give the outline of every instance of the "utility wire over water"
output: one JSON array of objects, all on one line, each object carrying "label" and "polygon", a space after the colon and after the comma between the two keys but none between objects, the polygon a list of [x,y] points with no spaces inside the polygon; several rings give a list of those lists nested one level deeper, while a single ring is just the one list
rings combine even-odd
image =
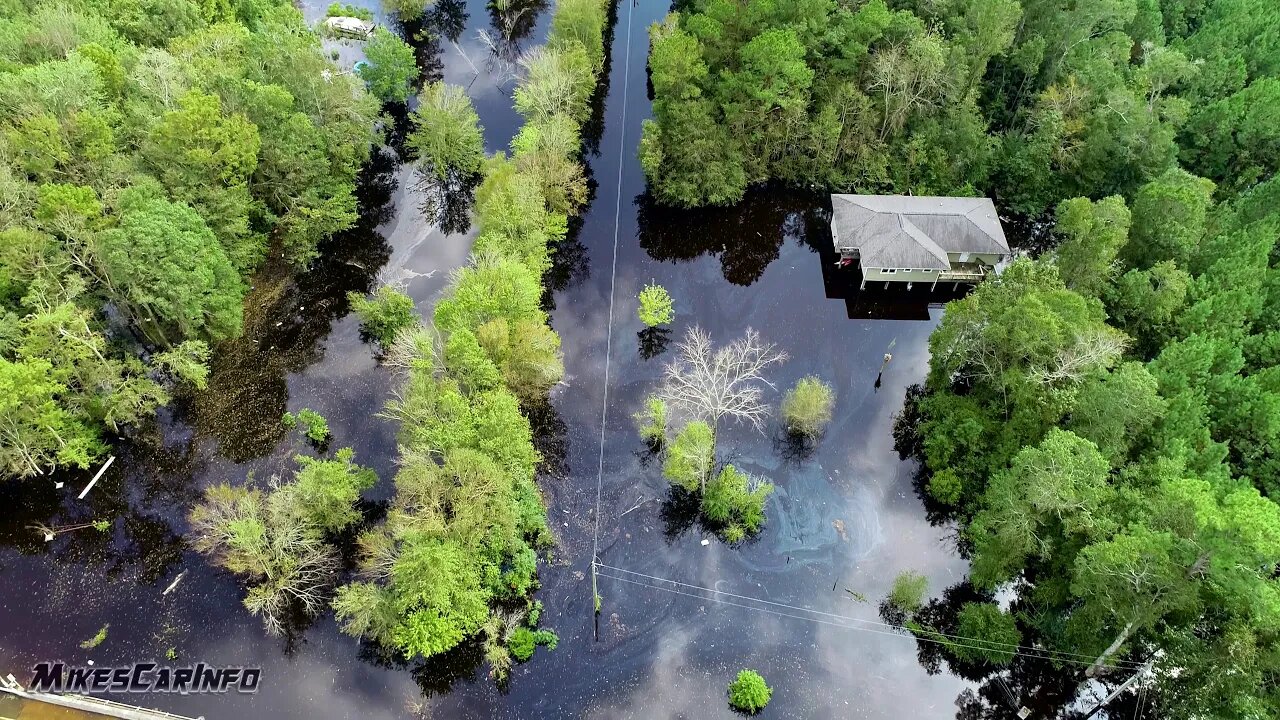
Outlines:
[{"label": "utility wire over water", "polygon": [[[1095,664],[1096,656],[1020,645],[928,630],[933,637],[902,634],[900,626],[877,621],[836,614],[750,596],[742,595],[637,572],[596,562],[592,572],[600,577],[616,580],[670,593],[711,601],[726,605],[827,625],[895,637],[979,650],[995,650],[1008,651],[1024,657],[1062,663],[1089,666]],[[1133,670],[1140,668],[1143,664],[1130,661],[1119,660],[1100,663],[1100,667]],[[758,603],[806,614],[795,614],[769,608],[726,600],[716,596],[725,596],[753,603]],[[623,573],[632,577],[600,573],[600,569]],[[700,591],[709,595],[686,591],[678,588]]]},{"label": "utility wire over water", "polygon": [[[609,303],[604,370],[604,380],[599,445],[597,490],[594,513],[593,545],[591,561],[593,619],[598,617],[600,597],[596,580],[596,567],[598,563],[598,547],[600,523],[600,516],[610,377],[610,369],[614,315],[618,248],[623,187],[623,161],[626,145],[626,119],[629,90],[631,34],[635,2],[628,4],[627,32],[624,41],[626,49],[626,59],[624,63],[621,120],[619,128],[620,137],[617,165],[617,188],[615,204],[615,225],[613,235]],[[598,641],[598,623],[595,623],[595,636]]]}]

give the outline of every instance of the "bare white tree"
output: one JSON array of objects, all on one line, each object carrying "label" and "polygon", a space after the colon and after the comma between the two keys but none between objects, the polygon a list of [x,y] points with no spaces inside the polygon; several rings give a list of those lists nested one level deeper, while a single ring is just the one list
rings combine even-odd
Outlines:
[{"label": "bare white tree", "polygon": [[770,409],[762,402],[763,388],[775,386],[762,376],[766,367],[787,360],[787,353],[776,350],[775,344],[763,342],[757,332],[749,328],[742,338],[715,350],[708,333],[695,325],[677,346],[677,357],[666,366],[664,382],[657,395],[678,415],[706,421],[717,432],[720,419],[727,416],[737,421],[748,421],[761,433]]},{"label": "bare white tree", "polygon": [[329,607],[329,589],[340,566],[336,552],[318,533],[303,525],[289,523],[271,530],[267,547],[269,562],[263,566],[261,575],[256,583],[249,586],[244,603],[252,614],[261,616],[268,632],[276,636],[283,632],[291,608],[296,604],[309,616],[315,616]]},{"label": "bare white tree", "polygon": [[[307,615],[316,615],[328,607],[328,590],[340,565],[336,552],[325,540],[318,529],[286,512],[257,490],[220,484],[207,489],[204,501],[191,510],[190,517],[194,549],[212,558],[213,562],[250,580],[244,604],[252,614],[261,616],[268,633],[279,634],[284,630],[291,608],[300,607]],[[273,490],[279,492],[278,483],[272,481]]]},{"label": "bare white tree", "polygon": [[1111,366],[1118,360],[1126,349],[1127,343],[1125,336],[1108,328],[1101,331],[1075,334],[1071,346],[1060,348],[1050,366],[1037,368],[1031,372],[1031,377],[1044,386],[1067,383],[1078,384],[1089,373],[1098,368]]}]

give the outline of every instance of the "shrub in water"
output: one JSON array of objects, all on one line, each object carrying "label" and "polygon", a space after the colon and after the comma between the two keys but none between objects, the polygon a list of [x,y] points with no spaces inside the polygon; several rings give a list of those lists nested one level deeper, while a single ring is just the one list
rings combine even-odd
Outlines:
[{"label": "shrub in water", "polygon": [[979,602],[965,603],[958,616],[959,620],[957,634],[964,637],[981,638],[985,641],[984,648],[947,644],[948,648],[959,658],[973,662],[985,661],[998,665],[1006,665],[1012,660],[1014,653],[1012,647],[1021,643],[1021,635],[1012,616],[1006,613],[993,603]]},{"label": "shrub in water", "polygon": [[811,438],[818,437],[831,420],[834,403],[834,394],[831,386],[815,376],[808,376],[801,379],[786,395],[781,406],[783,416],[787,429],[791,433]]},{"label": "shrub in water", "polygon": [[754,713],[764,708],[771,698],[772,690],[761,675],[753,670],[743,669],[728,687],[730,705],[736,709],[749,713]]},{"label": "shrub in water", "polygon": [[553,651],[558,643],[558,636],[551,630],[534,630],[523,626],[513,630],[508,640],[508,646],[513,657],[522,662],[526,661],[531,658],[537,645],[542,645]]},{"label": "shrub in water", "polygon": [[639,294],[639,304],[638,315],[640,320],[650,327],[671,323],[674,317],[673,299],[661,285],[651,284],[646,286]]},{"label": "shrub in water", "polygon": [[733,465],[726,465],[716,477],[707,484],[701,503],[702,512],[709,521],[726,524],[723,536],[729,542],[740,540],[747,533],[757,533],[764,521],[764,504],[773,489],[772,484],[749,476],[736,469]]},{"label": "shrub in water", "polygon": [[664,442],[667,426],[667,416],[665,402],[653,394],[645,398],[644,409],[633,415],[642,439],[651,446],[656,447],[660,446]]},{"label": "shrub in water", "polygon": [[670,482],[692,492],[703,490],[714,462],[714,435],[709,425],[700,421],[694,421],[685,426],[676,436],[668,452],[663,468],[663,473]]},{"label": "shrub in water", "polygon": [[890,592],[886,600],[891,606],[906,613],[914,613],[919,610],[923,603],[923,597],[927,589],[928,582],[926,577],[913,571],[903,571],[896,576]]},{"label": "shrub in water", "polygon": [[361,331],[369,338],[374,340],[384,347],[389,347],[397,334],[402,330],[418,323],[414,300],[391,286],[381,286],[376,290],[371,299],[354,292],[347,294],[353,310],[361,318]]},{"label": "shrub in water", "polygon": [[287,412],[282,419],[283,423],[290,428],[300,425],[308,438],[316,443],[323,443],[330,437],[330,431],[326,419],[319,413],[308,408],[303,408],[295,416]]}]

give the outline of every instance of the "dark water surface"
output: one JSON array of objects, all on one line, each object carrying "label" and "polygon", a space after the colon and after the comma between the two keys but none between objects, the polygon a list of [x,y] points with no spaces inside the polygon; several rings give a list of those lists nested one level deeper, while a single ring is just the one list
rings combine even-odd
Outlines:
[{"label": "dark water surface", "polygon": [[[330,613],[275,639],[241,606],[242,585],[186,548],[184,515],[208,484],[291,471],[291,455],[309,450],[277,422],[283,411],[310,407],[329,418],[335,447],[348,446],[382,478],[372,500],[389,496],[395,451],[394,424],[377,417],[392,384],[361,337],[343,296],[388,281],[402,282],[425,315],[469,250],[471,233],[444,234],[423,220],[412,174],[389,149],[370,163],[362,185],[363,223],[333,242],[325,262],[295,282],[281,269],[266,268],[257,280],[244,338],[220,349],[210,390],[163,413],[157,423],[116,448],[118,460],[84,502],[73,499],[89,474],[69,474],[61,491],[46,480],[0,484],[0,670],[24,678],[37,660],[118,664],[177,654],[178,661],[264,667],[262,687],[254,696],[139,696],[124,700],[206,718],[413,718],[423,702],[432,717],[728,718],[724,687],[740,667],[756,667],[776,690],[765,717],[945,718],[956,715],[955,698],[969,683],[924,671],[912,638],[879,625],[875,605],[902,569],[924,572],[935,595],[962,578],[966,568],[944,528],[931,526],[912,488],[913,465],[898,461],[890,430],[907,386],[924,378],[928,337],[941,312],[922,290],[857,293],[857,279],[832,271],[823,197],[775,190],[755,192],[738,208],[676,213],[649,202],[635,153],[648,105],[645,80],[646,28],[668,11],[664,4],[623,0],[618,8],[599,136],[588,159],[598,188],[590,210],[560,253],[551,277],[554,327],[562,337],[568,375],[536,422],[547,463],[541,483],[560,542],[542,572],[543,624],[559,632],[559,647],[515,668],[505,691],[488,680],[473,646],[428,663],[388,668],[338,629]],[[776,420],[765,435],[730,426],[719,443],[723,457],[776,483],[762,534],[735,548],[698,527],[688,509],[672,503],[659,467],[637,438],[630,416],[656,384],[672,344],[694,323],[725,343],[752,327],[792,357],[769,375],[781,390],[807,374],[820,375],[837,389],[836,416],[819,447],[804,454],[778,438]],[[544,38],[550,10],[536,4],[508,11],[514,22],[476,1],[439,0],[417,45],[428,76],[467,86],[485,127],[488,150],[504,149],[517,129],[508,59]],[[641,333],[635,294],[649,280],[663,284],[676,298],[677,317],[669,334]],[[599,480],[602,613],[594,618],[590,573]],[[30,524],[64,525],[114,518],[110,533],[82,529],[43,543]],[[500,25],[526,35],[494,56],[478,31],[500,39]],[[108,640],[91,651],[79,646],[109,622]],[[341,63],[354,61],[358,49],[341,47]],[[306,7],[309,20],[324,14],[318,5]],[[894,358],[877,379],[886,351]],[[182,573],[177,590],[161,594]]]}]

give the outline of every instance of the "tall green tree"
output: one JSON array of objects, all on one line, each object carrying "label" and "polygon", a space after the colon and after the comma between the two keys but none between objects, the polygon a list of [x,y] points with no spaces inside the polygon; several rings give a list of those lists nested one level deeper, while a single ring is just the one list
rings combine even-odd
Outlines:
[{"label": "tall green tree", "polygon": [[384,102],[405,102],[412,93],[412,83],[420,75],[413,49],[397,36],[383,27],[377,27],[364,48],[367,63],[358,67],[359,76],[368,84],[369,91]]},{"label": "tall green tree", "polygon": [[117,226],[101,233],[97,242],[105,273],[120,293],[119,299],[143,329],[164,345],[172,343],[167,329],[177,330],[178,337],[203,337],[216,340],[237,335],[241,330],[244,287],[221,246],[198,214],[188,207],[160,198],[150,198],[125,192],[119,204],[120,220]]}]

